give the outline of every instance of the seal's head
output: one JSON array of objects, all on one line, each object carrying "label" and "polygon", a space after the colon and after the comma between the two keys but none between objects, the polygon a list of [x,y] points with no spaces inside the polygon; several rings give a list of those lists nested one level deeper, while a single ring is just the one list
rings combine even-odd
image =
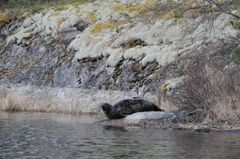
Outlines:
[{"label": "seal's head", "polygon": [[103,110],[106,114],[106,112],[110,112],[112,106],[111,105],[107,103],[105,103],[101,104],[102,111]]},{"label": "seal's head", "polygon": [[112,106],[111,105],[107,103],[103,103],[102,105],[101,103],[101,107],[107,117],[111,116],[110,115]]}]

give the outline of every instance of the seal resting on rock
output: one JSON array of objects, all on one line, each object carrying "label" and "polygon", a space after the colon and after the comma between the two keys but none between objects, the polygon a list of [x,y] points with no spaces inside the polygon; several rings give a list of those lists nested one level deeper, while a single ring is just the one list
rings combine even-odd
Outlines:
[{"label": "seal resting on rock", "polygon": [[113,105],[113,106],[107,103],[105,103],[101,104],[101,107],[107,117],[107,118],[112,119],[120,119],[125,117],[128,115],[138,112],[155,111],[165,111],[161,109],[154,104],[145,100],[141,99],[126,99],[121,101],[120,101]]}]

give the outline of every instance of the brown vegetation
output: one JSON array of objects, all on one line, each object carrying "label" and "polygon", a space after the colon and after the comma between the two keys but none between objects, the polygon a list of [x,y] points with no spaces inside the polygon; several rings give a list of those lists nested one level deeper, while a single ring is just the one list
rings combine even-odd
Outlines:
[{"label": "brown vegetation", "polygon": [[238,121],[240,118],[240,80],[239,82],[240,77],[239,66],[235,65],[231,63],[225,68],[221,68],[217,67],[220,60],[214,62],[205,60],[189,68],[185,78],[184,83],[179,91],[175,93],[172,101],[178,108],[182,110],[186,110],[187,114],[196,122],[210,121],[214,124],[221,122],[225,122]]}]

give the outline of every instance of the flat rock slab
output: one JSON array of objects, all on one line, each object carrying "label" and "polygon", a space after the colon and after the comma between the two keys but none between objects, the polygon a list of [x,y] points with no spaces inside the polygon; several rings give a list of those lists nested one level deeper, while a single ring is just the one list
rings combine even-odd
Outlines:
[{"label": "flat rock slab", "polygon": [[176,117],[174,113],[166,112],[156,112],[152,111],[154,112],[140,112],[132,114],[122,119],[114,120],[106,120],[99,122],[103,125],[107,126],[126,127],[130,126],[145,127],[165,128],[178,128],[176,122],[175,124],[174,120]]},{"label": "flat rock slab", "polygon": [[172,121],[170,120],[174,119],[175,115],[173,113],[167,112],[158,112],[152,111],[154,112],[140,112],[132,114],[124,118],[124,122],[131,124],[137,124],[141,122],[141,121],[154,120],[165,120]]}]

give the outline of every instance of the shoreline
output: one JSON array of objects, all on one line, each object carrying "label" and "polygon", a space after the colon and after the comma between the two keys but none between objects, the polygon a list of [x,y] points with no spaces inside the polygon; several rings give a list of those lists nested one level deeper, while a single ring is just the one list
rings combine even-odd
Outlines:
[{"label": "shoreline", "polygon": [[[6,86],[0,85],[0,111],[16,111],[39,112],[56,112],[70,114],[95,113],[101,112],[101,108],[98,106],[102,103],[114,103],[119,100],[128,98],[132,98],[136,96],[136,92],[127,92],[121,91],[103,90],[89,89],[58,87],[39,87],[27,85],[14,85]],[[146,95],[145,99],[154,103],[155,98],[154,95]]]},{"label": "shoreline", "polygon": [[[183,131],[189,131],[199,133],[225,133],[236,134],[240,134],[240,125],[220,125],[220,124],[213,127],[209,126],[206,127],[206,125],[201,123],[188,123],[184,124],[180,123],[174,124],[168,124],[164,123],[163,124],[161,120],[156,120],[155,123],[151,120],[145,120],[141,122],[136,124],[128,123],[124,122],[124,119],[110,120],[107,119],[103,114],[104,113],[93,113],[73,114],[66,113],[52,112],[28,112],[26,111],[16,112],[0,111],[0,114],[8,115],[23,114],[28,114],[32,116],[39,115],[44,115],[42,116],[48,115],[52,116],[54,119],[57,115],[58,118],[62,116],[67,116],[71,118],[86,117],[92,118],[96,118],[99,119],[91,123],[93,123],[101,125],[105,127],[110,127],[111,129],[126,128],[150,128],[166,130]],[[161,124],[157,125],[157,123],[162,123],[162,126]],[[231,126],[231,128],[227,128],[227,127]]]},{"label": "shoreline", "polygon": [[[0,85],[0,112],[13,113],[20,113],[24,112],[35,113],[46,113],[67,114],[80,116],[81,115],[103,115],[99,104],[107,102],[108,103],[114,103],[122,99],[131,98],[135,97],[137,93],[131,92],[115,91],[99,90],[89,89],[71,88],[49,87],[43,87],[16,85],[10,85],[8,86]],[[123,127],[128,126],[147,127],[151,127],[167,129],[181,129],[186,130],[205,131],[217,131],[240,130],[240,124],[236,121],[229,123],[228,122],[214,123],[214,127],[211,127],[211,122],[203,123],[175,123],[167,121],[156,120],[150,116],[150,118],[146,120],[142,117],[143,121],[138,119],[137,123],[132,123],[132,120],[127,121],[123,119],[118,120],[114,120],[110,122],[106,123],[99,123],[108,126],[119,126]],[[147,94],[144,99],[152,102],[156,104],[156,97],[152,94]],[[170,108],[164,108],[165,112],[174,112],[174,110]]]}]

